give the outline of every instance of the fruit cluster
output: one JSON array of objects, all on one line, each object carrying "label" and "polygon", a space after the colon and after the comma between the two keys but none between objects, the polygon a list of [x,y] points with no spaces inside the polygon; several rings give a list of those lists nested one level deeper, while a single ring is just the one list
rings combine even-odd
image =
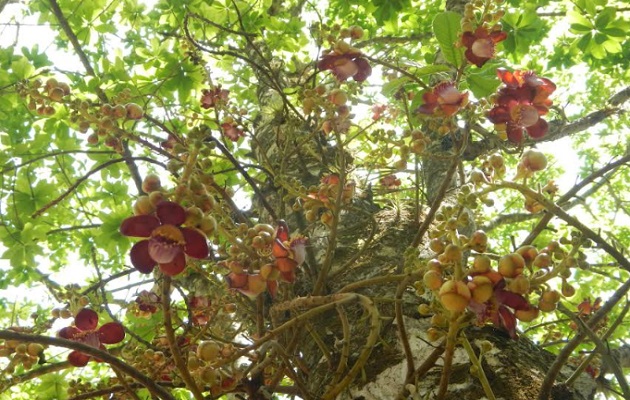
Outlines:
[{"label": "fruit cluster", "polygon": [[28,100],[27,106],[29,110],[36,111],[39,116],[50,116],[54,115],[56,111],[53,105],[55,103],[61,103],[66,101],[71,92],[70,86],[64,82],[60,82],[56,79],[51,77],[44,82],[40,79],[36,79],[32,81],[25,81],[18,85],[17,89],[20,96]]},{"label": "fruit cluster", "polygon": [[[9,359],[9,361],[3,372],[7,374],[13,374],[16,368],[20,365],[26,370],[29,370],[43,358],[44,346],[38,343],[27,343],[14,340],[6,340],[0,347],[0,357],[5,357]],[[29,333],[26,328],[20,327],[12,327],[8,330],[25,333]]]},{"label": "fruit cluster", "polygon": [[241,237],[237,244],[233,244],[228,250],[229,257],[220,264],[231,271],[225,276],[230,288],[235,289],[249,297],[254,298],[268,289],[272,296],[276,295],[278,280],[291,283],[295,281],[296,268],[305,260],[305,249],[306,239],[299,235],[290,238],[288,227],[284,221],[280,221],[277,230],[267,224],[258,224],[250,228],[245,225],[241,225]]},{"label": "fruit cluster", "polygon": [[[310,222],[314,222],[318,219],[324,224],[329,225],[333,219],[332,206],[339,194],[340,186],[340,179],[338,174],[329,174],[322,177],[318,186],[313,186],[307,189],[308,194],[298,200],[295,204],[295,209],[303,208],[305,213],[305,218]],[[342,190],[341,197],[341,201],[344,205],[348,203],[353,199],[356,183],[350,179],[345,184]]]}]

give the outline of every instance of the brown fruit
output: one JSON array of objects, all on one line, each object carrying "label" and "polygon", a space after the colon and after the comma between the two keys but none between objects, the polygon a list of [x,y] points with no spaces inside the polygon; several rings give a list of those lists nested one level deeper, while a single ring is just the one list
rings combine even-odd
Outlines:
[{"label": "brown fruit", "polygon": [[461,247],[454,244],[448,244],[445,248],[443,253],[442,254],[443,258],[445,262],[456,262],[461,261],[463,253]]},{"label": "brown fruit", "polygon": [[478,303],[483,303],[487,301],[492,297],[494,290],[492,282],[488,277],[479,275],[473,277],[471,283],[470,281],[467,285],[471,292],[473,300]]},{"label": "brown fruit", "polygon": [[196,355],[197,354],[198,359],[202,360],[206,362],[212,362],[216,360],[221,352],[222,346],[218,343],[214,341],[203,341],[198,344]]},{"label": "brown fruit", "polygon": [[443,282],[442,277],[442,275],[438,272],[434,270],[430,270],[425,273],[423,277],[423,281],[426,287],[432,290],[437,290],[441,287]]},{"label": "brown fruit", "polygon": [[63,89],[59,87],[54,87],[49,90],[48,94],[50,99],[53,101],[59,102],[63,100],[64,93]]},{"label": "brown fruit", "polygon": [[449,280],[444,283],[440,289],[439,294],[440,300],[444,307],[449,310],[455,312],[461,312],[465,310],[472,296],[468,287],[465,283],[461,281]]},{"label": "brown fruit", "polygon": [[516,310],[515,313],[516,318],[524,322],[530,322],[537,318],[539,314],[539,309],[535,307],[531,306],[528,310]]},{"label": "brown fruit", "polygon": [[29,343],[26,349],[26,353],[33,357],[38,357],[44,349],[44,348],[41,344],[37,343]]},{"label": "brown fruit", "polygon": [[503,276],[507,278],[513,278],[521,274],[525,266],[525,261],[521,255],[517,253],[513,253],[502,256],[499,261],[498,268],[498,272]]},{"label": "brown fruit", "polygon": [[364,34],[364,29],[359,26],[354,25],[350,27],[350,37],[353,39],[358,40],[362,38]]},{"label": "brown fruit", "polygon": [[147,215],[153,213],[155,210],[155,208],[148,196],[144,195],[139,197],[136,201],[133,206],[134,214],[137,215]]},{"label": "brown fruit", "polygon": [[523,258],[524,259],[527,266],[531,266],[535,258],[537,257],[538,253],[537,249],[534,246],[528,245],[524,246],[521,246],[518,250],[517,248],[516,253],[520,254]]},{"label": "brown fruit", "polygon": [[160,190],[161,186],[160,178],[157,175],[153,174],[148,174],[144,179],[142,183],[142,190],[147,193],[149,193],[155,191]]},{"label": "brown fruit", "polygon": [[125,106],[126,112],[126,114],[128,119],[137,120],[142,118],[144,113],[142,108],[137,104],[133,103],[129,103]]},{"label": "brown fruit", "polygon": [[339,89],[333,89],[330,93],[328,97],[329,101],[334,104],[338,106],[340,106],[345,105],[348,99],[347,95],[343,90]]},{"label": "brown fruit", "polygon": [[472,269],[474,273],[478,273],[482,274],[488,272],[491,268],[491,260],[488,256],[484,255],[480,255],[474,258]]}]

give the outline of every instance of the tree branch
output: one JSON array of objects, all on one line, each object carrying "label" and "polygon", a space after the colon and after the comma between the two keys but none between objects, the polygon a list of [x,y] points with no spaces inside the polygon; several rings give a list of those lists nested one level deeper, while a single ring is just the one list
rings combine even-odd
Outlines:
[{"label": "tree branch", "polygon": [[[73,47],[86,71],[90,76],[97,77],[97,76],[93,68],[76,35],[70,26],[56,0],[49,0],[52,10],[62,29],[70,41]],[[134,163],[127,143],[123,141],[122,144],[126,163],[136,187],[139,193],[143,193],[142,188],[142,179],[137,167]],[[104,103],[109,103],[109,100],[105,92],[98,85],[94,89],[99,99]]]},{"label": "tree branch", "polygon": [[129,365],[107,352],[85,344],[65,339],[39,335],[21,333],[9,330],[0,330],[0,339],[9,340],[14,340],[22,342],[31,342],[62,347],[82,352],[93,357],[101,360],[113,366],[133,378],[140,383],[155,395],[163,399],[170,400],[176,399],[162,387],[158,385],[151,379]]}]

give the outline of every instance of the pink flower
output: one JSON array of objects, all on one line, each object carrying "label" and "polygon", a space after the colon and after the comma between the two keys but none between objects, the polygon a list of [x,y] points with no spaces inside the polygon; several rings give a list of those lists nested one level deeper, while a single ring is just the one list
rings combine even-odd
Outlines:
[{"label": "pink flower", "polygon": [[219,104],[226,103],[228,99],[229,91],[225,89],[221,89],[220,85],[212,89],[203,89],[202,92],[201,103],[201,107],[205,109],[213,108]]},{"label": "pink flower", "polygon": [[358,82],[364,82],[371,74],[372,70],[370,65],[360,51],[350,51],[346,53],[339,53],[336,49],[323,55],[317,65],[320,70],[330,70],[339,81],[344,81],[351,77]]},{"label": "pink flower", "polygon": [[[93,310],[84,308],[78,312],[74,321],[74,325],[63,328],[58,332],[59,337],[77,342],[86,344],[95,348],[105,350],[104,344],[115,344],[121,342],[125,336],[124,328],[120,323],[114,322],[110,322],[103,325],[98,329],[96,329],[98,325],[98,314]],[[87,365],[91,358],[91,356],[75,350],[68,355],[68,360],[73,366],[80,367]]]},{"label": "pink flower", "polygon": [[430,91],[424,93],[423,98],[425,104],[419,107],[418,112],[425,114],[431,114],[437,116],[443,116],[448,117],[454,115],[460,108],[465,106],[468,102],[468,93],[460,93],[452,82],[442,82],[437,85]]},{"label": "pink flower", "polygon": [[221,124],[221,128],[224,135],[228,137],[231,141],[235,142],[239,140],[240,137],[244,137],[245,135],[244,131],[243,130],[238,128],[234,123],[230,122],[226,122]]},{"label": "pink flower", "polygon": [[143,273],[151,273],[157,264],[163,273],[173,276],[182,272],[186,265],[186,256],[201,259],[208,257],[209,249],[205,236],[196,229],[181,227],[186,218],[186,213],[183,207],[175,202],[163,201],[157,205],[155,215],[139,215],[130,217],[121,222],[120,233],[126,236],[149,238],[136,243],[132,248],[130,254],[132,265],[139,271]]},{"label": "pink flower", "polygon": [[497,69],[497,75],[505,84],[499,91],[495,101],[495,105],[487,114],[488,119],[495,124],[497,130],[506,131],[509,140],[519,144],[523,139],[523,131],[527,132],[529,136],[535,139],[543,137],[547,133],[548,123],[540,117],[547,114],[552,103],[548,97],[556,90],[555,84],[548,79],[539,77],[532,71],[517,71],[513,73],[503,69]]},{"label": "pink flower", "polygon": [[489,33],[487,29],[480,26],[474,32],[464,32],[462,36],[462,44],[466,47],[465,56],[469,62],[473,63],[478,67],[482,67],[488,60],[494,57],[496,44],[506,39],[507,37],[507,33],[502,31],[493,31]]}]

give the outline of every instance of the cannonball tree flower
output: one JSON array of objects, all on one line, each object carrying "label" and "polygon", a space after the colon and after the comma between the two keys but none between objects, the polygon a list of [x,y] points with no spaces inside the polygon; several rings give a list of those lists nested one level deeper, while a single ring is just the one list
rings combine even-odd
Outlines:
[{"label": "cannonball tree flower", "polygon": [[371,75],[372,69],[369,63],[360,51],[351,49],[344,53],[337,49],[324,53],[317,65],[320,70],[330,70],[339,81],[344,81],[351,77],[358,82],[363,82]]},{"label": "cannonball tree flower", "polygon": [[126,236],[147,238],[136,243],[131,249],[130,256],[132,264],[138,271],[146,274],[151,273],[157,264],[164,274],[172,276],[179,274],[186,268],[186,256],[198,259],[203,259],[209,256],[209,249],[205,236],[195,228],[180,227],[186,221],[186,212],[182,206],[174,202],[162,201],[156,207],[155,215],[139,215],[130,217],[121,222],[120,233]]},{"label": "cannonball tree flower", "polygon": [[230,118],[222,123],[221,126],[222,133],[229,139],[234,142],[238,141],[240,138],[245,136],[244,131],[238,127],[234,121]]},{"label": "cannonball tree flower", "polygon": [[219,85],[212,89],[203,89],[201,99],[201,107],[205,109],[213,108],[219,104],[224,104],[228,101],[229,91],[221,88],[221,85]]},{"label": "cannonball tree flower", "polygon": [[494,57],[496,48],[496,44],[506,39],[507,37],[507,33],[501,30],[489,32],[487,28],[480,26],[473,32],[469,31],[462,33],[462,44],[466,47],[465,56],[468,61],[474,64],[478,67],[482,67],[488,60]]},{"label": "cannonball tree flower", "polygon": [[487,114],[488,119],[495,124],[496,130],[506,132],[508,140],[519,144],[523,139],[523,132],[526,131],[528,135],[534,139],[542,138],[548,132],[548,123],[541,117],[547,114],[552,103],[549,97],[556,89],[555,84],[548,79],[539,77],[532,71],[516,71],[512,72],[499,68],[496,73],[505,85],[500,89],[495,99],[495,105]]},{"label": "cannonball tree flower", "polygon": [[458,91],[453,82],[442,82],[437,85],[430,91],[424,93],[423,96],[424,104],[419,107],[417,111],[421,113],[431,115],[443,117],[449,117],[453,115],[461,108],[468,104],[468,93],[462,93]]},{"label": "cannonball tree flower", "polygon": [[[88,345],[98,349],[105,350],[104,344],[115,344],[121,342],[125,336],[124,328],[119,322],[110,322],[103,325],[97,329],[98,323],[98,315],[95,311],[85,308],[79,311],[75,317],[74,324],[61,329],[58,333],[59,337]],[[68,356],[68,361],[72,366],[81,367],[86,365],[92,357],[90,355],[74,350]]]},{"label": "cannonball tree flower", "polygon": [[491,322],[497,327],[504,328],[513,340],[517,338],[516,330],[517,320],[515,313],[522,311],[536,311],[535,307],[530,304],[522,295],[506,290],[506,283],[505,279],[500,279],[494,284],[492,296],[486,302],[478,303],[473,299],[468,303],[468,308],[476,314],[478,323],[483,324],[487,322]]}]

